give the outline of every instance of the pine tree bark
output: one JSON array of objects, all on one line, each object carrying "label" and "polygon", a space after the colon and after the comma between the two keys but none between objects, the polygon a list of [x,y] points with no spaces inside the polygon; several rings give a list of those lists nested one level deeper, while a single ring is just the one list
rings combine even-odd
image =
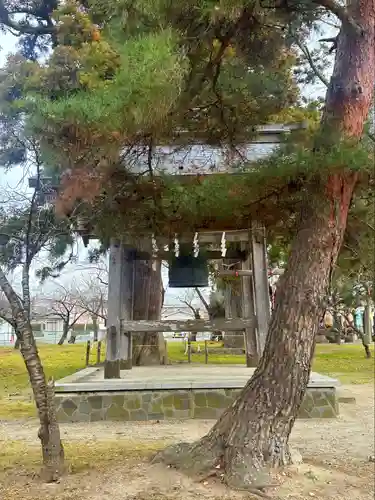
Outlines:
[{"label": "pine tree bark", "polygon": [[[274,309],[262,358],[254,374],[237,399],[224,413],[207,435],[194,444],[182,444],[169,448],[155,458],[195,475],[202,476],[220,473],[230,486],[247,489],[268,487],[270,468],[290,464],[292,460],[288,440],[307,387],[315,343],[315,337],[324,308],[324,298],[327,292],[331,273],[341,245],[346,226],[348,212],[358,175],[342,162],[325,180],[324,174],[306,187],[307,196],[301,214],[300,225],[294,240],[286,269],[278,284]],[[348,1],[347,10],[362,31],[356,30],[347,22],[343,23],[338,39],[335,65],[327,95],[321,129],[325,137],[332,137],[332,133],[339,131],[341,137],[361,138],[372,100],[375,77],[375,0]]]},{"label": "pine tree bark", "polygon": [[42,476],[45,481],[50,482],[57,481],[64,471],[64,451],[60,436],[59,426],[56,417],[56,413],[54,401],[54,384],[52,380],[47,384],[46,379],[33,334],[27,311],[24,310],[23,305],[18,296],[11,286],[2,270],[0,268],[0,286],[7,298],[11,307],[13,316],[17,326],[16,330],[20,345],[20,351],[23,357],[29,376],[38,413],[40,425],[38,436],[41,442],[43,459],[43,465]]}]

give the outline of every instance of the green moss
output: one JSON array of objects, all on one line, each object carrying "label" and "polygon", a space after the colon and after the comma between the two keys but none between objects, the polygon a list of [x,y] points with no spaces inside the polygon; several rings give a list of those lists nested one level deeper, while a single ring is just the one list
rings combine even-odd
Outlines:
[{"label": "green moss", "polygon": [[306,419],[310,418],[310,414],[308,410],[303,407],[301,407],[299,412],[298,414],[298,418],[302,419]]},{"label": "green moss", "polygon": [[130,419],[130,415],[129,411],[121,406],[119,406],[116,404],[112,404],[108,409],[106,413],[106,418],[109,420],[119,421],[128,420]]},{"label": "green moss", "polygon": [[88,402],[86,401],[84,401],[79,403],[79,413],[84,414],[89,414],[91,410],[91,408]]},{"label": "green moss", "polygon": [[206,396],[207,402],[207,406],[212,408],[221,409],[226,409],[231,403],[230,399],[226,397],[219,393],[215,392],[211,391],[213,392],[207,392]]},{"label": "green moss", "polygon": [[144,410],[140,409],[136,410],[134,410],[130,411],[130,417],[129,417],[131,421],[144,421],[148,420],[148,418],[147,414]]},{"label": "green moss", "polygon": [[142,396],[142,402],[145,404],[151,402],[152,397],[152,393],[143,393]]},{"label": "green moss", "polygon": [[174,396],[173,394],[169,394],[168,396],[163,397],[162,402],[164,408],[171,407],[175,406],[174,405]]},{"label": "green moss", "polygon": [[93,410],[101,410],[103,405],[102,396],[90,396],[87,401]]},{"label": "green moss", "polygon": [[162,413],[163,411],[163,405],[161,400],[157,400],[151,403],[150,413]]},{"label": "green moss", "polygon": [[337,416],[337,414],[332,407],[328,406],[324,407],[320,410],[320,418],[333,418]]},{"label": "green moss", "polygon": [[69,399],[63,401],[61,406],[67,416],[72,416],[74,412],[77,408],[77,404],[73,401]]},{"label": "green moss", "polygon": [[309,390],[305,395],[300,411],[301,418],[302,416],[302,412],[304,416],[302,417],[304,418],[309,415],[311,411],[314,407],[314,400]]},{"label": "green moss", "polygon": [[217,418],[217,414],[215,410],[210,408],[196,407],[195,406],[193,418],[198,419],[215,419]]},{"label": "green moss", "polygon": [[190,404],[189,399],[183,398],[179,395],[175,395],[174,398],[174,408],[177,410],[189,410],[190,406]]},{"label": "green moss", "polygon": [[90,422],[96,422],[104,420],[102,410],[92,410],[90,414]]},{"label": "green moss", "polygon": [[[112,399],[115,398],[111,395],[103,395],[102,398],[102,402],[103,408],[108,408],[114,402],[117,404],[120,404],[118,405],[123,406],[123,402],[122,403],[120,401],[120,403],[115,400],[115,401]],[[122,400],[123,401],[123,398]]]},{"label": "green moss", "polygon": [[142,406],[141,400],[140,396],[133,395],[135,396],[126,396],[122,398],[123,400],[124,407],[125,407],[129,410],[136,410],[141,408]]},{"label": "green moss", "polygon": [[165,416],[164,413],[148,413],[147,415],[147,419],[150,420],[164,420]]},{"label": "green moss", "polygon": [[58,422],[62,423],[65,422],[69,422],[71,421],[71,417],[70,419],[61,407],[57,412],[57,418]]},{"label": "green moss", "polygon": [[112,404],[116,404],[117,406],[122,407],[124,406],[125,401],[127,402],[127,399],[125,400],[125,396],[122,394],[123,395],[119,395],[107,396],[112,399],[111,400],[110,404],[107,406],[109,406]]},{"label": "green moss", "polygon": [[204,392],[195,392],[194,395],[194,403],[196,407],[207,407],[207,402],[206,393]]}]

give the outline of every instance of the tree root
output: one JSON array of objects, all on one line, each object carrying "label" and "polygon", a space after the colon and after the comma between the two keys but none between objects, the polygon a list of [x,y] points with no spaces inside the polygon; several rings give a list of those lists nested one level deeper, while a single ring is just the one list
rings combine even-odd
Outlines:
[{"label": "tree root", "polygon": [[207,448],[204,453],[201,447],[201,443],[187,443],[183,442],[171,446],[160,452],[153,458],[153,463],[162,463],[174,467],[199,480],[203,480],[210,476],[220,462],[220,458],[219,449],[213,449]]},{"label": "tree root", "polygon": [[162,463],[175,468],[196,479],[196,480],[203,481],[211,477],[216,477],[230,487],[237,490],[246,491],[250,493],[266,499],[272,498],[264,492],[265,489],[278,486],[271,479],[269,469],[259,462],[256,457],[242,449],[238,450],[224,447],[223,443],[220,439],[214,444],[212,440],[204,439],[195,443],[181,443],[173,445],[158,453],[153,459],[153,463]]}]

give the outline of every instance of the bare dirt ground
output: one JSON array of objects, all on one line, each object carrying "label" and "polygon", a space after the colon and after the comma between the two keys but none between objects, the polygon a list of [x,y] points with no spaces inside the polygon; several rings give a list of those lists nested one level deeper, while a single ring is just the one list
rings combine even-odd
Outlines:
[{"label": "bare dirt ground", "polygon": [[[340,389],[340,395],[356,397],[356,402],[340,404],[340,417],[336,420],[298,420],[293,431],[291,442],[302,454],[305,463],[278,473],[276,477],[280,486],[267,492],[271,497],[295,500],[311,499],[338,500],[369,500],[374,498],[374,462],[368,458],[374,456],[374,385],[369,385],[345,386]],[[107,470],[93,471],[67,476],[58,485],[45,485],[25,474],[14,477],[7,476],[3,481],[3,491],[0,481],[0,499],[5,500],[27,499],[53,500],[199,500],[243,500],[252,497],[249,493],[231,491],[218,482],[209,480],[197,483],[174,470],[158,465],[142,463],[126,463]],[[155,441],[173,442],[182,441],[192,441],[200,437],[210,429],[212,421],[191,420],[180,422],[174,421],[155,423],[117,423],[71,424],[61,426],[64,441],[120,441],[137,443]],[[19,440],[37,444],[37,423],[34,419],[22,422],[8,421],[0,422],[0,442]]]}]

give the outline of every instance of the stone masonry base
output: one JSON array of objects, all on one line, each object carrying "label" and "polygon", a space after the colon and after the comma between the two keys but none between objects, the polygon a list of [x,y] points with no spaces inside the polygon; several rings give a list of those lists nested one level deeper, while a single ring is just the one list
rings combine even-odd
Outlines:
[{"label": "stone masonry base", "polygon": [[[240,389],[200,389],[175,390],[147,390],[108,392],[76,392],[56,394],[57,413],[59,422],[131,421],[139,421],[173,419],[217,419],[221,414],[234,400],[240,394]],[[306,395],[299,413],[299,418],[334,418],[338,416],[338,402],[335,388],[325,387],[323,388],[308,388]]]}]

